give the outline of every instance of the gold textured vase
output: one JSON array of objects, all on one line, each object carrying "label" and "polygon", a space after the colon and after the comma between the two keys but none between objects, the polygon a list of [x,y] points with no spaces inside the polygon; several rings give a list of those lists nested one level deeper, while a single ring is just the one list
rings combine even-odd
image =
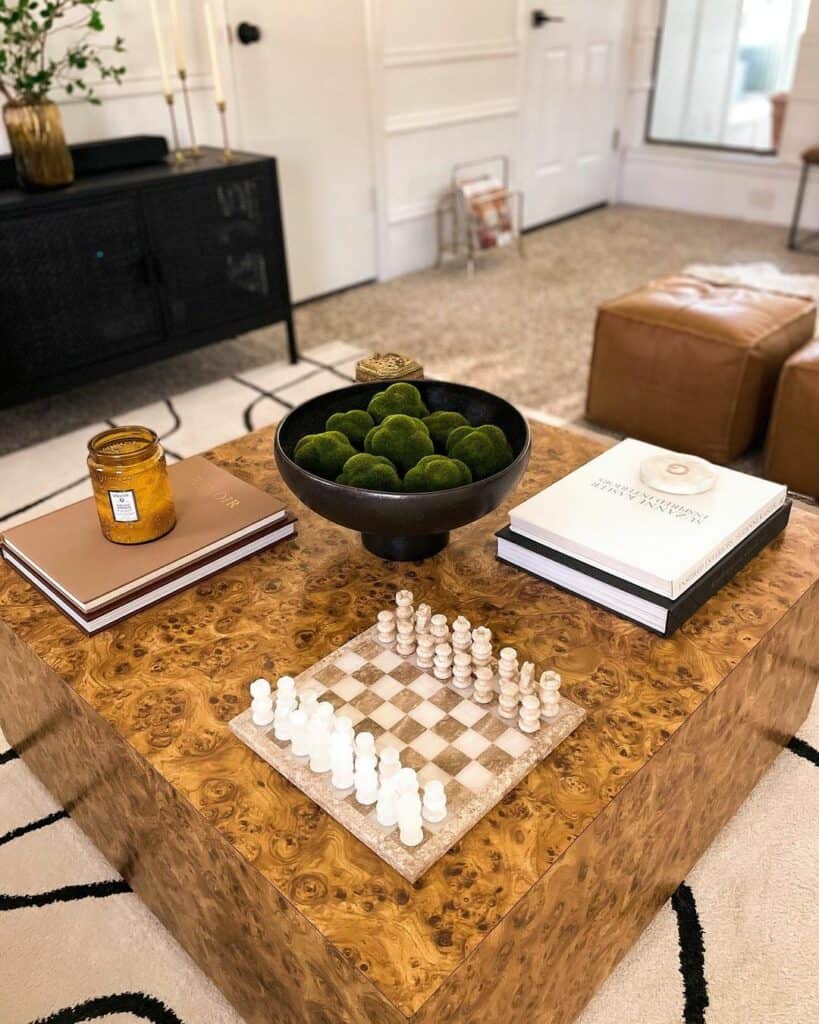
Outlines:
[{"label": "gold textured vase", "polygon": [[28,104],[14,101],[6,104],[2,111],[11,149],[14,156],[18,179],[21,186],[28,189],[47,189],[65,187],[74,181],[73,161],[65,141],[60,111],[56,104],[49,101],[35,104]]}]

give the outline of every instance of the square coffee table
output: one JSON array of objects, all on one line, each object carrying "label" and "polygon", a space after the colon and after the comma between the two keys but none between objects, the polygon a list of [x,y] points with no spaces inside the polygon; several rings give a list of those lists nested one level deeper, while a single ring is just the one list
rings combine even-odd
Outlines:
[{"label": "square coffee table", "polygon": [[[85,637],[14,571],[0,566],[0,723],[10,742],[164,924],[251,1024],[383,1024],[451,1022],[569,1024],[736,809],[808,713],[819,670],[819,517],[794,509],[788,529],[670,639],[663,639],[495,560],[494,532],[507,521],[508,508],[599,453],[596,441],[536,424],[531,466],[520,488],[499,511],[457,533],[447,550],[424,564],[389,564],[365,552],[356,536],[313,515],[287,493],[273,464],[271,428],[209,453],[218,464],[282,497],[299,517],[299,536],[92,638]],[[492,628],[497,640],[562,673],[564,694],[587,710],[587,720],[412,886],[231,734],[227,723],[248,704],[248,683],[257,676],[296,675],[366,628],[401,586],[449,616],[459,612]]]}]

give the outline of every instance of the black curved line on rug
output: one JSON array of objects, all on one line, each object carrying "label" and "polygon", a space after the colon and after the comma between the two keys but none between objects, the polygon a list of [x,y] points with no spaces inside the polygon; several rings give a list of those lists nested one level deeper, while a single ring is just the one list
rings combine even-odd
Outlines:
[{"label": "black curved line on rug", "polygon": [[77,1024],[109,1015],[128,1013],[151,1024],[183,1024],[182,1020],[165,1004],[155,997],[139,992],[127,992],[93,998],[79,1004],[62,1009],[46,1017],[39,1018],[31,1024]]},{"label": "black curved line on rug", "polygon": [[677,917],[679,944],[680,972],[683,978],[684,998],[683,1021],[687,1024],[705,1024],[706,1019],[705,1012],[709,1002],[704,964],[704,937],[693,893],[689,886],[683,881],[671,897],[671,905]]},{"label": "black curved line on rug", "polygon": [[0,766],[19,758],[19,755],[15,749],[10,748],[0,753]]},{"label": "black curved line on rug", "polygon": [[819,767],[819,751],[807,742],[794,735],[787,744],[787,749],[796,755],[805,759]]},{"label": "black curved line on rug", "polygon": [[0,836],[0,847],[20,837],[48,826],[60,820],[66,819],[70,816],[63,808],[46,816],[11,830]]},{"label": "black curved line on rug", "polygon": [[43,893],[17,895],[0,893],[0,912],[35,907],[41,907],[57,903],[71,902],[88,898],[103,898],[113,895],[132,892],[128,883],[120,879],[104,881],[66,886]]},{"label": "black curved line on rug", "polygon": [[166,438],[172,436],[182,425],[181,419],[174,407],[171,399],[164,398],[163,401],[168,411],[172,418],[173,424],[169,430],[160,435],[160,440],[163,444],[166,453],[181,461],[182,456],[168,448],[165,442]]}]

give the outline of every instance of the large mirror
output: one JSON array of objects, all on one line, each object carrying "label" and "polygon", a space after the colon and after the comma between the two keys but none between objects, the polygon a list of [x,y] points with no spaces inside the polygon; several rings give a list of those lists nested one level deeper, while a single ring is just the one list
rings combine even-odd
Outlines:
[{"label": "large mirror", "polygon": [[792,84],[797,52],[811,0],[666,0],[657,56],[653,95],[648,114],[647,135],[648,141],[772,153],[777,151],[787,110],[788,94]]}]

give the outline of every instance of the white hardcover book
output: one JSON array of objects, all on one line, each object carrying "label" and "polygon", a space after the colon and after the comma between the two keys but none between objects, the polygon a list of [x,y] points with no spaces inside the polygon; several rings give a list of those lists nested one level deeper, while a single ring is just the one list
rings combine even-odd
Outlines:
[{"label": "white hardcover book", "polygon": [[515,508],[510,513],[510,530],[672,600],[679,596],[786,501],[787,487],[722,467],[713,466],[717,479],[713,489],[697,495],[672,495],[649,487],[640,480],[640,464],[651,455],[664,454],[666,450],[631,438],[620,443]]}]

